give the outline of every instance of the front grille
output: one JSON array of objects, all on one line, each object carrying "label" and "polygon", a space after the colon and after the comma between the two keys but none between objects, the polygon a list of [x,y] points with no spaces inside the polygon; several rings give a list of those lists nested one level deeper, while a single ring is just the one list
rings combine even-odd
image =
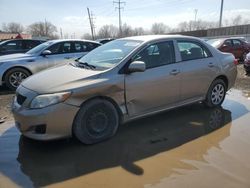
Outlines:
[{"label": "front grille", "polygon": [[19,94],[17,94],[17,103],[20,105],[22,105],[26,99],[26,97]]}]

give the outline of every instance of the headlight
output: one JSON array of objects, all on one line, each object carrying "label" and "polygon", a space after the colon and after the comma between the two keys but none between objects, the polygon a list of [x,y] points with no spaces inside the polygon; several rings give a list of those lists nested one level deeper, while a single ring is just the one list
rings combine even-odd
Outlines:
[{"label": "headlight", "polygon": [[30,105],[30,108],[34,109],[47,107],[48,106],[62,102],[66,100],[71,94],[70,92],[62,92],[64,93],[47,94],[43,95],[39,95],[33,99]]}]

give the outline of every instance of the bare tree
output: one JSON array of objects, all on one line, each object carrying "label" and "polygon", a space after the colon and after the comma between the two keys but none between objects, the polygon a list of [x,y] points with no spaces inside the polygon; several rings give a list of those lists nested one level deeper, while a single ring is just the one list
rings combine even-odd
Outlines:
[{"label": "bare tree", "polygon": [[99,29],[99,30],[97,38],[116,38],[118,36],[119,30],[116,26],[112,25],[105,25],[103,26]]},{"label": "bare tree", "polygon": [[3,23],[2,26],[2,30],[5,32],[18,33],[22,33],[24,31],[24,27],[19,23],[13,22],[9,22],[11,23]]},{"label": "bare tree", "polygon": [[92,40],[92,36],[88,33],[86,33],[80,38],[88,40]]},{"label": "bare tree", "polygon": [[140,35],[144,35],[146,33],[144,29],[141,27],[136,27],[135,29],[134,27],[133,34],[133,35],[137,36]]},{"label": "bare tree", "polygon": [[242,16],[240,15],[238,15],[232,19],[232,24],[233,26],[240,25],[241,25],[243,20],[242,21]]},{"label": "bare tree", "polygon": [[58,36],[56,34],[57,30],[56,26],[49,22],[45,21],[46,22],[36,22],[28,26],[28,31],[31,35],[36,36],[48,37],[53,39],[54,38],[58,38]]},{"label": "bare tree", "polygon": [[133,35],[133,31],[132,27],[128,25],[125,23],[124,25],[123,23],[121,30],[122,28],[122,33],[121,37],[125,37],[132,36]]},{"label": "bare tree", "polygon": [[170,31],[170,30],[169,26],[168,26],[163,23],[154,23],[151,28],[151,32],[154,34],[164,34]]},{"label": "bare tree", "polygon": [[217,24],[216,22],[204,21],[203,20],[193,21],[192,20],[188,22],[187,21],[179,23],[177,28],[175,29],[178,31],[182,32],[187,31],[200,30],[212,28],[215,28]]}]

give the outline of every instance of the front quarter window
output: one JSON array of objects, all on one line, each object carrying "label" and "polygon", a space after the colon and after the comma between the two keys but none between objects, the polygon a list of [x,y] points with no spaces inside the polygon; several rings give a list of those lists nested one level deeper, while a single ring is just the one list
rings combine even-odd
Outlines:
[{"label": "front quarter window", "polygon": [[95,67],[99,67],[103,69],[107,69],[111,68],[115,66],[124,58],[137,47],[142,43],[142,41],[132,40],[115,40],[97,48],[90,52],[79,60],[79,63],[86,63],[90,65]]}]

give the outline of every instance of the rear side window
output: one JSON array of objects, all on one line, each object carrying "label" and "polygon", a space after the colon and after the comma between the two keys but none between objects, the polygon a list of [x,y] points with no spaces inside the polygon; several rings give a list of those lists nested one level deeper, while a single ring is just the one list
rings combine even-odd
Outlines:
[{"label": "rear side window", "polygon": [[61,54],[68,53],[72,53],[73,49],[72,51],[72,47],[71,42],[59,42],[61,43],[57,43],[48,48],[48,50],[50,50],[52,54]]},{"label": "rear side window", "polygon": [[100,46],[100,44],[88,42],[86,42],[87,47],[88,51],[90,51]]},{"label": "rear side window", "polygon": [[192,60],[205,58],[210,57],[212,56],[210,51],[202,45],[201,44],[197,42],[187,41],[177,41],[179,50],[181,55],[182,61]]},{"label": "rear side window", "polygon": [[237,47],[237,46],[241,46],[241,42],[239,40],[235,40],[234,38],[233,43],[233,45]]},{"label": "rear side window", "polygon": [[42,43],[39,41],[24,41],[24,48],[29,50],[30,49],[31,49],[40,44]]},{"label": "rear side window", "polygon": [[153,44],[152,44],[145,49],[138,53],[133,59],[133,61],[142,61],[146,64],[146,68],[148,69],[164,65],[170,64],[175,62],[175,53],[173,43],[172,41],[167,41],[165,42],[161,42]]}]

